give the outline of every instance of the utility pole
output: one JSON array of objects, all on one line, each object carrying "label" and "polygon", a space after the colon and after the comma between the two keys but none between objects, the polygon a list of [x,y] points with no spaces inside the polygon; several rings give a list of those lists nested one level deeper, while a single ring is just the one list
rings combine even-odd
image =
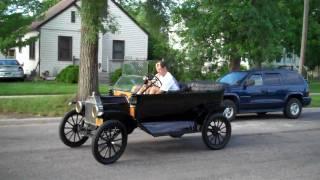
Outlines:
[{"label": "utility pole", "polygon": [[304,63],[305,61],[305,52],[307,39],[308,23],[309,5],[309,0],[304,0],[304,7],[303,22],[302,35],[301,44],[300,55],[299,72],[302,75]]}]

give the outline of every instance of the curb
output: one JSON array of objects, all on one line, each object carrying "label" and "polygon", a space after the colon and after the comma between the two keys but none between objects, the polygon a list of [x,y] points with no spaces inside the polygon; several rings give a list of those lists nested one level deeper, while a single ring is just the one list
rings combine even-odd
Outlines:
[{"label": "curb", "polygon": [[28,118],[20,119],[16,118],[8,119],[0,119],[0,127],[3,126],[5,127],[8,126],[27,125],[42,124],[48,124],[57,123],[63,118],[61,117],[55,117],[41,118],[38,117],[34,118]]}]

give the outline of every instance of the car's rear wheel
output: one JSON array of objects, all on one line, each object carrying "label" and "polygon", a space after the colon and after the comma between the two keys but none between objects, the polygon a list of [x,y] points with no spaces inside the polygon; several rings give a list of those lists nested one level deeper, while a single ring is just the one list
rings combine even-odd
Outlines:
[{"label": "car's rear wheel", "polygon": [[203,140],[207,147],[214,150],[218,150],[224,148],[229,141],[231,136],[231,124],[223,115],[219,114],[214,114],[205,120],[205,121],[203,125],[202,132],[202,136]]},{"label": "car's rear wheel", "polygon": [[59,135],[62,142],[66,145],[70,147],[78,147],[85,143],[87,141],[88,137],[81,134],[80,135],[80,131],[83,126],[84,121],[84,117],[81,114],[77,113],[74,109],[66,114],[60,123],[59,130]]},{"label": "car's rear wheel", "polygon": [[95,159],[99,162],[103,164],[109,164],[113,163],[119,159],[125,150],[127,143],[127,132],[125,126],[120,121],[116,120],[108,120],[110,121],[106,121],[101,127],[100,126],[92,141],[92,152]]},{"label": "car's rear wheel", "polygon": [[296,98],[292,98],[290,99],[289,99],[286,105],[284,110],[284,114],[287,118],[294,119],[298,118],[301,114],[302,110],[302,105],[300,101]]},{"label": "car's rear wheel", "polygon": [[235,102],[231,100],[227,99],[223,101],[223,105],[225,106],[225,110],[224,110],[223,114],[226,118],[229,122],[230,121],[234,120],[236,115],[237,109]]}]

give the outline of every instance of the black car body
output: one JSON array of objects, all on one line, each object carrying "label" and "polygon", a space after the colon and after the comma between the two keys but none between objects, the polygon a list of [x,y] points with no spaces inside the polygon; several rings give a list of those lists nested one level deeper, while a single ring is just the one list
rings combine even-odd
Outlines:
[{"label": "black car body", "polygon": [[[143,82],[141,74],[146,73],[141,69],[145,69],[145,65],[135,67],[131,64],[125,64],[123,68],[124,72],[116,84],[111,94],[98,96],[94,94],[83,102],[77,101],[75,109],[66,114],[60,125],[60,137],[63,143],[71,147],[76,147],[81,145],[87,140],[89,136],[93,136],[92,143],[92,152],[96,160],[101,163],[106,164],[112,163],[119,159],[126,147],[127,143],[127,135],[133,132],[134,129],[138,127],[147,133],[155,137],[162,136],[180,137],[186,133],[202,132],[202,139],[209,149],[223,149],[229,140],[231,135],[231,125],[222,114],[223,110],[222,101],[224,88],[220,85],[210,85],[200,90],[196,84],[191,84],[189,90],[184,90],[156,95],[138,95],[131,93],[131,89],[135,86]],[[138,72],[140,68],[140,74]]]},{"label": "black car body", "polygon": [[302,111],[302,107],[311,104],[311,99],[309,95],[309,87],[306,81],[297,72],[283,69],[275,69],[273,70],[256,70],[232,72],[219,79],[218,82],[224,85],[225,89],[224,98],[224,103],[226,107],[225,114],[228,120],[234,119],[237,113],[257,113],[260,115],[269,112],[273,112],[282,111],[287,118],[298,118]]}]

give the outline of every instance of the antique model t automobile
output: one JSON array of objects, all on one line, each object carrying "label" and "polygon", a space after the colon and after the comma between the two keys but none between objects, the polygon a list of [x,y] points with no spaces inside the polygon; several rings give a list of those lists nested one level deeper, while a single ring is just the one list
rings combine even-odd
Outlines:
[{"label": "antique model t automobile", "polygon": [[[180,137],[184,134],[189,133],[201,132],[203,141],[208,148],[215,150],[221,149],[225,147],[229,140],[231,135],[231,125],[222,114],[224,108],[222,107],[223,87],[218,85],[213,84],[191,83],[188,88],[183,88],[177,92],[171,92],[155,95],[142,94],[138,95],[131,92],[134,87],[143,84],[143,75],[147,74],[147,62],[134,63],[125,63],[123,66],[123,74],[116,83],[109,95],[103,95],[99,96],[94,93],[84,101],[74,102],[76,108],[67,113],[62,120],[60,125],[59,132],[60,138],[65,145],[72,147],[76,147],[80,146],[86,142],[88,137],[92,136],[92,153],[96,160],[103,164],[109,164],[118,160],[125,150],[127,143],[127,136],[131,133],[138,127],[147,133],[155,137],[160,136],[170,136],[176,138]],[[160,80],[152,78],[148,79],[153,83]]]}]

